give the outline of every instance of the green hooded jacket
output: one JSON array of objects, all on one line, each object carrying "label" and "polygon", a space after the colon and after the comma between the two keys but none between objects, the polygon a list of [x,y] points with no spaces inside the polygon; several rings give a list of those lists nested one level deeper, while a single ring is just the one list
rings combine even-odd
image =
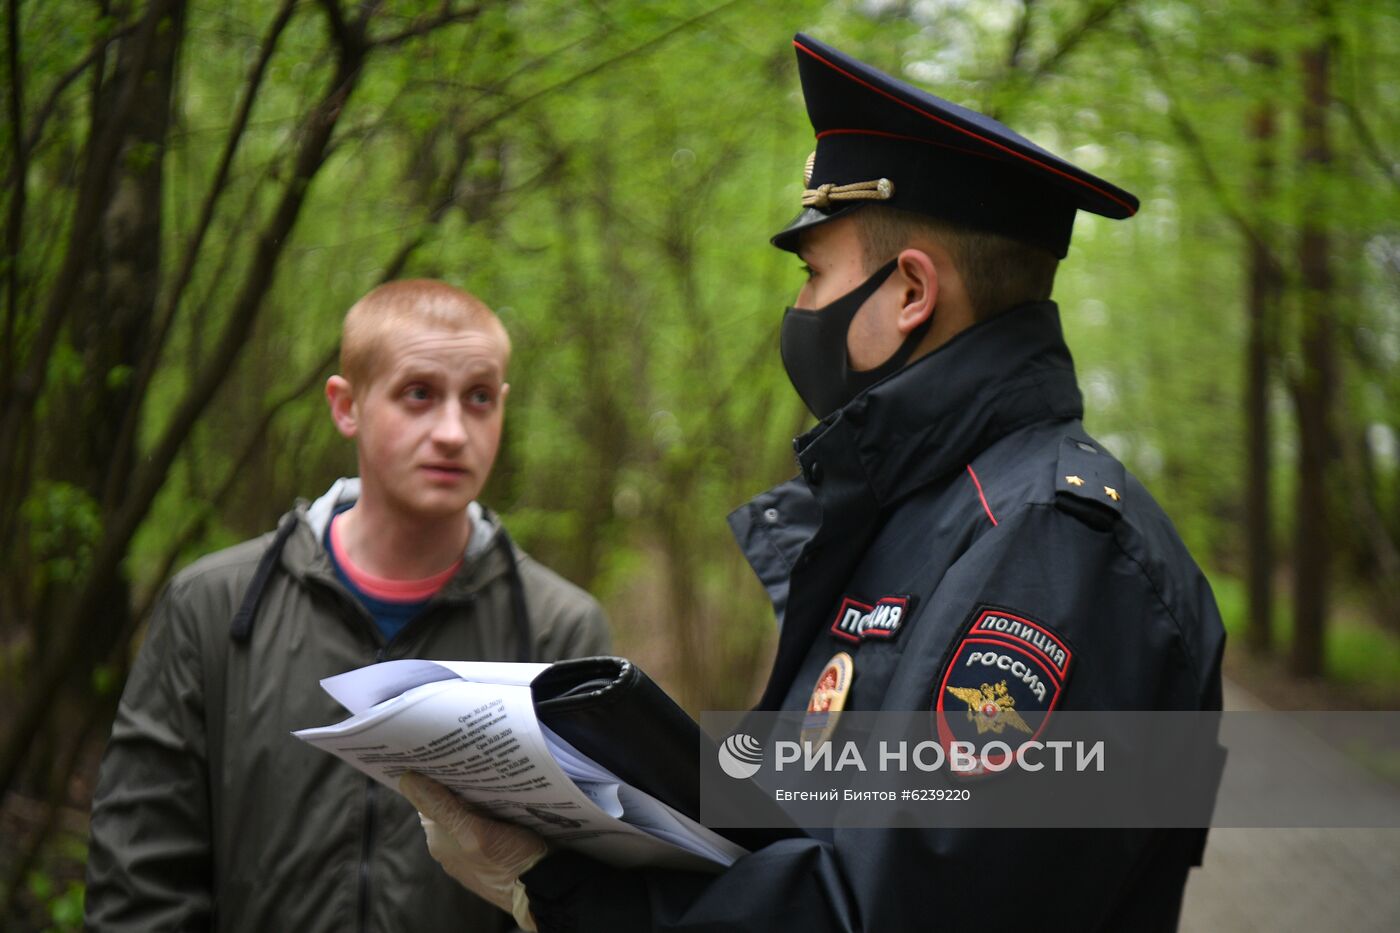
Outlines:
[{"label": "green hooded jacket", "polygon": [[[429,857],[417,815],[407,801],[290,734],[293,730],[337,722],[347,714],[319,687],[320,679],[378,661],[402,658],[544,661],[608,653],[610,643],[606,620],[596,600],[512,546],[494,518],[472,504],[473,532],[463,565],[423,612],[386,644],[370,616],[338,579],[322,541],[334,510],[358,497],[358,480],[340,480],[311,507],[300,505],[270,534],[200,559],[172,579],[158,606],[120,702],[93,802],[86,910],[88,928],[100,931],[212,930],[245,931],[394,931],[467,933],[511,928],[510,917],[466,892]],[[231,624],[251,590],[261,562],[266,565],[251,628],[240,642],[230,637]],[[518,631],[527,616],[530,645],[525,652]],[[516,613],[512,591],[523,592],[526,613]]]}]

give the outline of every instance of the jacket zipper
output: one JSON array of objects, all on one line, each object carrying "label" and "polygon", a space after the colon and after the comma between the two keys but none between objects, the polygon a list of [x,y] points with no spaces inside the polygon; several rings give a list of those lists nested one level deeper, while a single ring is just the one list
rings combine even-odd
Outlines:
[{"label": "jacket zipper", "polygon": [[[378,786],[374,779],[366,777],[366,795],[362,852],[359,870],[358,901],[358,920],[357,929],[363,933],[367,930],[368,924],[370,889],[370,861],[373,853],[376,819]],[[383,662],[385,655],[385,648],[381,647],[376,654],[375,663]]]},{"label": "jacket zipper", "polygon": [[[362,933],[366,933],[368,927],[370,898],[370,864],[373,853],[376,826],[378,785],[373,779],[367,777],[365,811],[362,836],[362,850],[358,876],[357,921],[356,929]],[[382,636],[364,608],[352,595],[327,581],[323,581],[362,621],[379,644],[373,663],[380,663],[385,660],[389,649],[393,644],[400,641],[413,630],[421,629],[426,618],[436,614],[437,604],[431,605],[387,642],[382,641]],[[468,604],[475,601],[475,594],[471,594],[463,601]]]},{"label": "jacket zipper", "polygon": [[[358,874],[356,911],[357,915],[356,931],[365,933],[368,924],[370,887],[370,862],[373,852],[377,803],[377,783],[367,776],[364,817],[362,828],[362,848]],[[337,582],[327,579],[311,578],[316,584],[325,588],[354,616],[360,620],[364,630],[378,646],[372,663],[381,663],[385,658],[387,645],[372,618],[362,604]]]},{"label": "jacket zipper", "polygon": [[375,780],[367,778],[366,801],[362,857],[359,870],[358,929],[363,932],[367,930],[369,907],[370,883],[370,859],[372,854],[375,826],[377,786]]},{"label": "jacket zipper", "polygon": [[465,608],[474,605],[478,598],[477,592],[475,591],[448,599],[440,599],[436,596],[414,617],[381,647],[381,657],[376,659],[376,663],[389,653],[389,649],[400,643],[405,643],[420,632],[428,628],[429,624],[444,611],[444,607],[455,608]]},{"label": "jacket zipper", "polygon": [[[363,933],[367,930],[369,914],[370,879],[370,862],[373,852],[377,803],[377,785],[373,779],[367,777],[364,817],[362,828],[362,848],[358,874],[356,911],[357,915],[356,931]],[[382,635],[363,605],[337,583],[329,580],[315,578],[315,582],[331,592],[333,596],[344,605],[351,614],[359,619],[364,629],[378,645],[373,663],[380,663],[385,659],[386,647]]]}]

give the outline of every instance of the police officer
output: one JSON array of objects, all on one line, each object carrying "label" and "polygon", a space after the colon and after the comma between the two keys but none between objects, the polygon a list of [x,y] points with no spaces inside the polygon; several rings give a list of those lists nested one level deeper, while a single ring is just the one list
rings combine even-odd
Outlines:
[{"label": "police officer", "polygon": [[[818,145],[806,168],[802,212],[772,242],[801,256],[810,277],[782,321],[781,357],[796,390],[821,422],[795,442],[801,475],[736,510],[730,524],[783,623],[777,653],[760,709],[938,710],[958,739],[971,728],[969,710],[1013,709],[1043,717],[1055,710],[1219,710],[1223,629],[1208,585],[1166,517],[1144,488],[1082,425],[1082,400],[1050,291],[1078,210],[1124,219],[1139,207],[1135,197],[1047,152],[996,121],[905,84],[806,36],[795,40],[802,85]],[[486,860],[516,917],[543,930],[762,930],[827,931],[939,929],[1175,930],[1188,868],[1199,861],[1205,832],[1133,830],[837,829],[818,837],[788,840],[760,849],[717,876],[610,869],[577,854],[499,845],[524,857]],[[988,676],[987,653],[1017,677]],[[458,854],[457,877],[476,872]]]}]

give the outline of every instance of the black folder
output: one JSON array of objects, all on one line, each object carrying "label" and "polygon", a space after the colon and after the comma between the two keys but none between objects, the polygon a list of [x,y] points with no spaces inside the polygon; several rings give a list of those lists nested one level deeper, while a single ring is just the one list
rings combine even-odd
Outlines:
[{"label": "black folder", "polygon": [[[592,657],[556,662],[531,682],[537,718],[578,750],[622,780],[646,792],[699,822],[701,755],[717,756],[718,748],[693,719],[637,666],[618,657]],[[737,781],[706,808],[712,830],[750,851],[781,839],[804,836],[756,784]],[[734,812],[734,823],[749,822],[760,807],[769,814],[764,829],[725,825],[727,813]],[[737,814],[741,809],[750,819],[742,820]]]}]

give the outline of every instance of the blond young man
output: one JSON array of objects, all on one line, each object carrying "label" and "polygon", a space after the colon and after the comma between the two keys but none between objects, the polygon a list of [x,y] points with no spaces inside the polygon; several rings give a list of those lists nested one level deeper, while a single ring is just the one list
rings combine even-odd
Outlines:
[{"label": "blond young man", "polygon": [[284,515],[275,532],[209,556],[176,575],[161,600],[121,701],[94,798],[86,922],[97,930],[495,930],[509,927],[509,919],[444,879],[427,854],[410,806],[343,764],[292,738],[291,730],[328,722],[343,714],[318,686],[321,678],[380,660],[399,658],[547,660],[607,653],[610,638],[597,602],[513,546],[500,521],[477,502],[497,454],[508,392],[509,335],[491,310],[474,296],[439,281],[411,280],[380,285],[351,308],[344,323],[340,372],[325,385],[331,416],[341,434],[356,444],[360,477],[337,480],[323,496]]}]

